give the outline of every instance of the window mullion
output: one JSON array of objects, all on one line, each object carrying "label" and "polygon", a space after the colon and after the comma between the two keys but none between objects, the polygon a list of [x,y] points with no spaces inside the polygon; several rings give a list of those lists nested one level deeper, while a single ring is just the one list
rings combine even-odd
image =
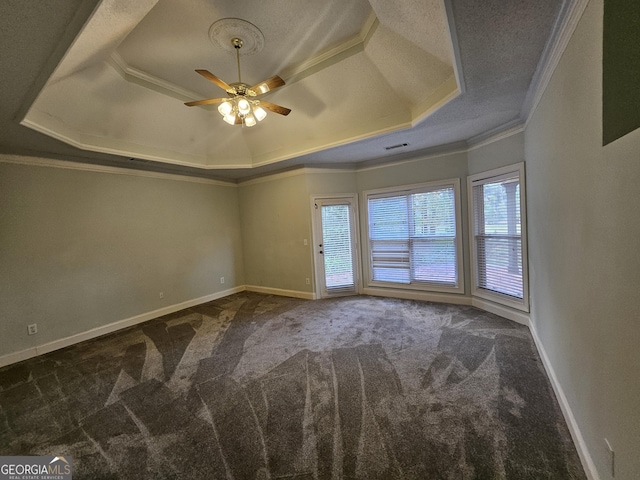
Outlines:
[{"label": "window mullion", "polygon": [[408,237],[407,239],[409,251],[409,263],[410,283],[414,283],[415,277],[413,256],[414,250],[413,239],[415,235],[415,226],[413,205],[411,193],[406,196],[406,203],[408,223]]},{"label": "window mullion", "polygon": [[[474,214],[476,221],[474,229],[475,235],[475,240],[476,258],[481,259],[486,259],[486,242],[484,238],[485,232],[484,194],[483,185],[479,185],[473,189],[475,208]],[[475,280],[478,285],[485,285],[487,279],[486,262],[480,259],[477,263],[477,277]]]}]

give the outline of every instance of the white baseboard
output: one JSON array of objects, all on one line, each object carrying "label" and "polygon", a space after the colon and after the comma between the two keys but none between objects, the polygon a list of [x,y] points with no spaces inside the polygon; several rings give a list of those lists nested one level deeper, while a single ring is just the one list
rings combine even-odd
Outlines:
[{"label": "white baseboard", "polygon": [[[242,285],[233,288],[176,304],[121,320],[41,345],[0,356],[0,368],[12,364],[104,335],[148,321],[158,317],[176,312],[180,310],[201,304],[236,293],[247,291],[312,300],[318,298],[315,293],[251,285]],[[472,305],[523,324],[522,319],[517,318],[512,311],[486,301],[461,295],[441,293],[375,288],[364,288],[362,293],[367,295],[418,300],[463,305]]]},{"label": "white baseboard", "polygon": [[291,290],[251,285],[246,285],[245,288],[246,291],[282,296],[312,300],[316,300],[316,293]]},{"label": "white baseboard", "polygon": [[198,305],[233,294],[241,292],[245,290],[245,286],[239,286],[230,289],[183,302],[114,322],[83,332],[38,346],[0,356],[0,367],[5,366],[76,344],[85,341],[148,321],[158,317],[176,312],[186,308]]},{"label": "white baseboard", "polygon": [[[591,480],[600,480],[599,476],[585,442],[560,384],[543,346],[537,334],[534,323],[530,320],[529,315],[522,312],[517,312],[476,297],[469,297],[460,295],[401,290],[392,290],[376,288],[366,288],[361,292],[367,295],[466,305],[471,305],[522,324],[529,327],[536,346],[548,375],[575,444],[587,477]],[[38,346],[0,356],[0,368],[15,363],[123,329],[172,313],[236,293],[247,291],[312,300],[316,299],[315,293],[249,285],[242,285],[233,288],[176,304],[118,321]]]},{"label": "white baseboard", "polygon": [[471,298],[463,295],[442,293],[426,292],[415,290],[407,290],[391,289],[371,287],[365,287],[362,291],[363,294],[367,295],[414,300],[428,301],[438,303],[447,303],[459,305],[471,305]]},{"label": "white baseboard", "polygon": [[9,365],[23,361],[38,355],[37,352],[36,347],[33,347],[1,356],[0,357],[0,368]]},{"label": "white baseboard", "polygon": [[586,475],[589,480],[601,480],[588,449],[564,392],[551,363],[542,343],[537,333],[534,322],[530,321],[529,327],[536,346],[542,360],[545,369],[550,380],[564,417],[566,421]]},{"label": "white baseboard", "polygon": [[[584,469],[589,480],[600,480],[599,475],[557,376],[536,330],[534,322],[530,320],[529,315],[522,312],[517,312],[476,297],[469,297],[458,295],[373,288],[365,288],[362,293],[367,295],[409,299],[473,306],[528,326],[565,418]],[[176,304],[118,321],[38,346],[0,356],[0,367],[2,367],[104,335],[191,307],[236,293],[247,291],[313,300],[317,298],[314,293],[248,285],[242,285],[233,288]]]},{"label": "white baseboard", "polygon": [[500,316],[526,326],[530,326],[530,317],[528,313],[517,311],[512,309],[495,303],[478,297],[472,297],[471,301],[471,305],[483,310]]}]

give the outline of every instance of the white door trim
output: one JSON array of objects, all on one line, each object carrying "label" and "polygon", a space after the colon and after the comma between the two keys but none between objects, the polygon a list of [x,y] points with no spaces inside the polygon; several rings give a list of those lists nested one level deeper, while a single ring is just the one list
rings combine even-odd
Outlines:
[{"label": "white door trim", "polygon": [[316,208],[316,205],[326,202],[330,203],[333,202],[345,201],[351,204],[353,225],[352,232],[352,243],[354,263],[354,286],[356,295],[362,293],[362,279],[359,216],[358,194],[354,193],[348,193],[345,194],[311,195],[312,228],[314,283],[316,298],[325,298],[326,296],[323,291],[323,286],[325,281],[323,277],[324,271],[324,266],[321,262],[320,245],[322,242],[321,218],[319,214],[321,208]]}]

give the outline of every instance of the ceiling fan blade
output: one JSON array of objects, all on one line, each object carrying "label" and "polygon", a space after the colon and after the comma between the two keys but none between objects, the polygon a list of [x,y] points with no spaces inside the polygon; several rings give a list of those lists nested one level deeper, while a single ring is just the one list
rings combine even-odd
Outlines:
[{"label": "ceiling fan blade", "polygon": [[196,101],[186,102],[185,105],[188,106],[196,106],[210,104],[220,103],[226,100],[228,100],[228,98],[212,98],[208,99],[205,99]]},{"label": "ceiling fan blade", "polygon": [[271,111],[285,116],[289,114],[291,111],[291,109],[284,107],[262,100],[260,100],[260,106],[266,108],[266,109]]},{"label": "ceiling fan blade", "polygon": [[214,83],[225,91],[235,93],[235,89],[219,78],[207,70],[197,69],[195,71],[212,82]]},{"label": "ceiling fan blade", "polygon": [[277,75],[274,76],[255,85],[249,88],[249,90],[255,92],[256,95],[260,95],[279,87],[285,85],[285,83],[283,79]]}]

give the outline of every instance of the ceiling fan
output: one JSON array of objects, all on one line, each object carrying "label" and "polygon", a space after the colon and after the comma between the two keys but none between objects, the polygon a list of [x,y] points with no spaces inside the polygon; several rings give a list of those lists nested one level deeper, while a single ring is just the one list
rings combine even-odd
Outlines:
[{"label": "ceiling fan", "polygon": [[187,102],[186,106],[194,106],[220,103],[218,110],[223,117],[224,121],[230,124],[242,124],[248,127],[254,126],[265,118],[267,114],[265,109],[284,116],[288,115],[292,110],[263,100],[255,98],[286,84],[277,74],[255,85],[251,86],[241,81],[240,60],[239,50],[243,47],[243,39],[234,37],[231,41],[236,53],[238,72],[238,82],[228,84],[207,70],[197,69],[195,71],[227,92],[229,98],[213,98]]}]

